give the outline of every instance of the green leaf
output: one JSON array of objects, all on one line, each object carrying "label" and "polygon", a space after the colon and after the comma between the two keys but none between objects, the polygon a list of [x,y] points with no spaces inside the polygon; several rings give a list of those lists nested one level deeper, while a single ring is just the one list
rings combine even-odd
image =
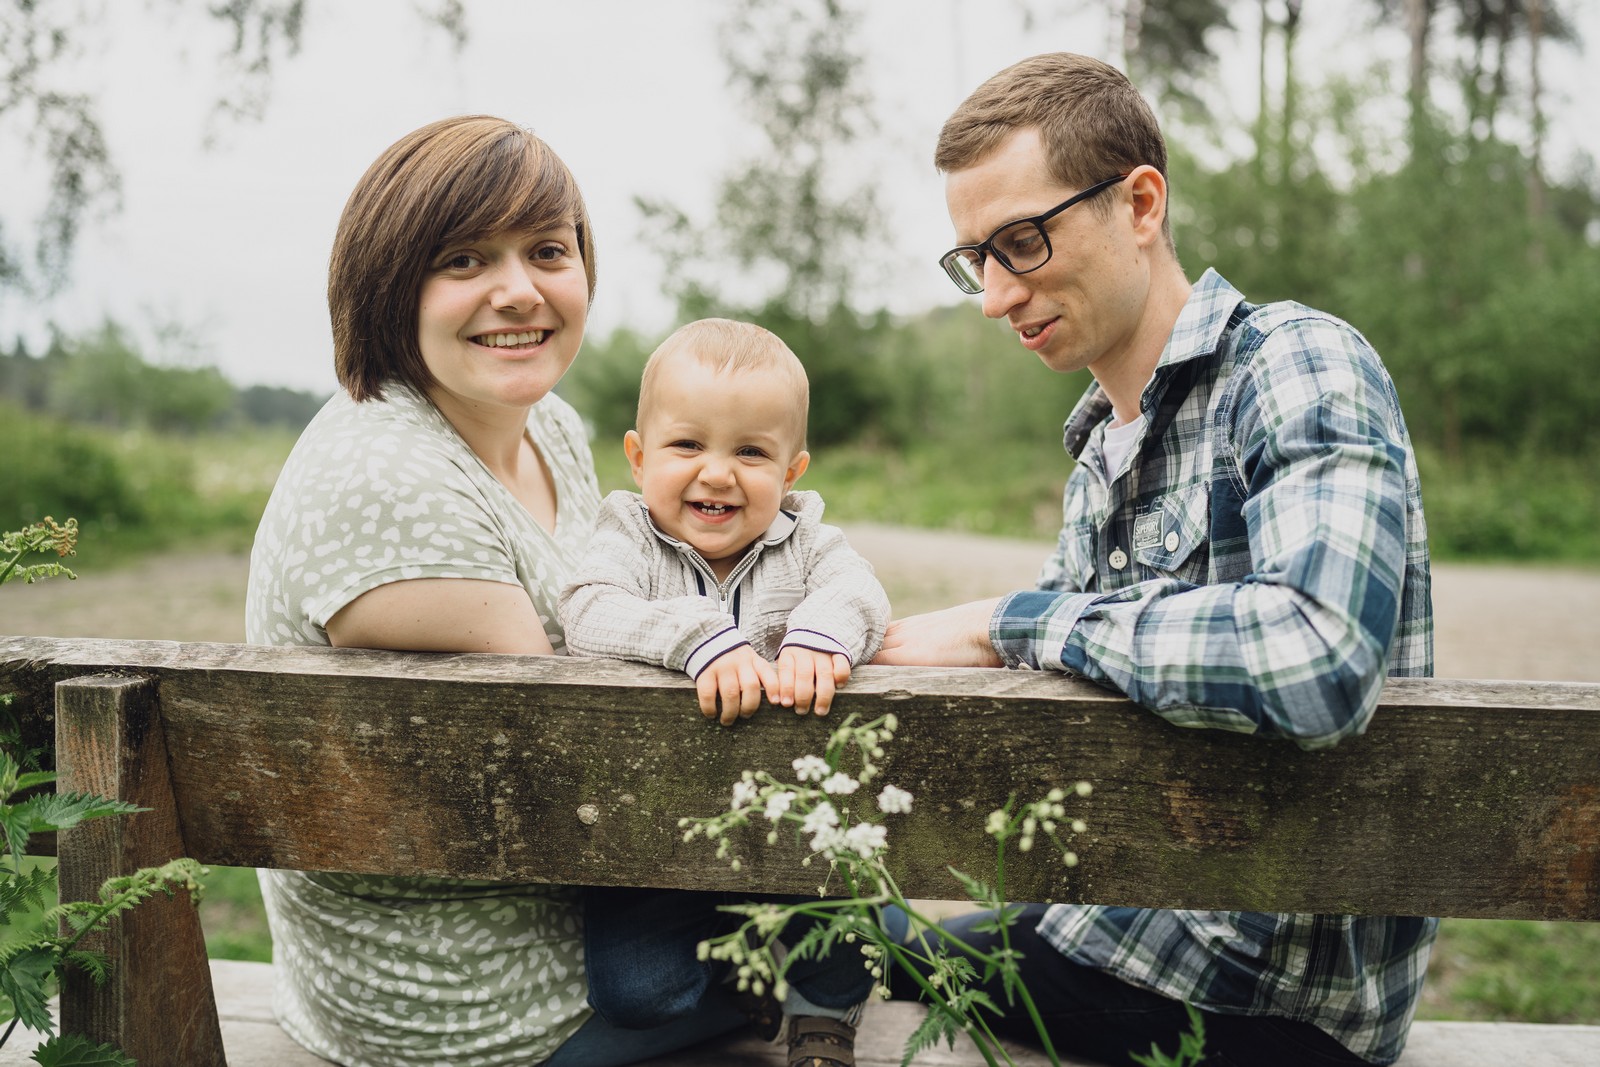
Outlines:
[{"label": "green leaf", "polygon": [[994,898],[994,892],[988,884],[953,867],[947,867],[952,876],[962,883],[970,898],[977,902],[995,906],[999,903]]},{"label": "green leaf", "polygon": [[0,879],[0,917],[9,927],[11,914],[27,908],[41,909],[45,907],[44,901],[55,896],[56,867],[41,866],[14,876],[8,870]]},{"label": "green leaf", "polygon": [[69,829],[86,820],[149,810],[126,802],[80,793],[55,793],[35,796],[17,805],[0,805],[0,829],[4,830],[10,849],[17,853],[25,852],[29,836],[36,832]]},{"label": "green leaf", "polygon": [[22,1024],[29,1029],[45,1033],[54,1033],[54,1024],[47,1007],[47,984],[54,971],[57,958],[55,951],[43,946],[33,946],[17,952],[0,964],[0,991],[10,999]]},{"label": "green leaf", "polygon": [[937,1045],[942,1038],[950,1048],[954,1049],[956,1038],[962,1029],[961,1021],[941,1006],[933,1005],[915,1030],[908,1036],[900,1067],[907,1067],[917,1055]]},{"label": "green leaf", "polygon": [[20,791],[51,783],[57,779],[57,771],[36,771],[22,774],[18,779],[16,789]]},{"label": "green leaf", "polygon": [[110,1044],[97,1045],[81,1034],[55,1036],[39,1047],[33,1054],[33,1060],[43,1067],[137,1067],[136,1061],[122,1053]]}]

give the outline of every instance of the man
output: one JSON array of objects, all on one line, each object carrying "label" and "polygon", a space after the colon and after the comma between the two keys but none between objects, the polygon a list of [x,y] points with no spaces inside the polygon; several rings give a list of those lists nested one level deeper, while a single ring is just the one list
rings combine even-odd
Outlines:
[{"label": "man", "polygon": [[[1088,368],[1095,380],[1066,422],[1065,447],[1078,460],[1065,489],[1063,530],[1035,589],[891,623],[878,663],[1011,666],[1072,672],[1102,682],[1177,724],[1250,732],[1318,749],[1365,730],[1386,676],[1432,674],[1428,554],[1415,461],[1393,386],[1376,353],[1349,324],[1294,303],[1253,305],[1212,270],[1190,286],[1170,238],[1165,143],[1149,107],[1118,70],[1086,57],[1058,53],[1025,60],[984,83],[946,122],[936,153],[958,242],[941,263],[963,291],[982,294],[985,315],[1007,320],[1025,347],[1058,372]],[[1228,1064],[1389,1064],[1399,1055],[1416,1005],[1436,919],[1173,911],[1089,906],[1034,907],[1010,934],[1057,1049],[1121,1064],[1156,1040],[1170,1050],[1187,1024],[1184,1002],[1205,1010],[1209,1052]],[[1002,1025],[1025,1036],[1032,1024],[1017,1017]]]}]

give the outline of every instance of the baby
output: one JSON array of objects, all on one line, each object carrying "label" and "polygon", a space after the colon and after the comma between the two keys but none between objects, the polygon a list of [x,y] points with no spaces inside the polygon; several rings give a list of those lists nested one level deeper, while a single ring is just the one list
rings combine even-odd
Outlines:
[{"label": "baby", "polygon": [[[809,386],[803,366],[783,342],[761,326],[709,318],[683,326],[656,348],[643,373],[636,425],[623,442],[640,493],[614,492],[604,500],[589,549],[559,603],[568,649],[574,655],[635,659],[685,671],[696,680],[700,711],[728,726],[756,711],[763,693],[771,703],[826,715],[837,687],[881,645],[889,611],[887,597],[868,563],[848,547],[839,529],[820,523],[823,503],[816,493],[789,491],[810,463],[805,447]],[[854,1041],[854,1025],[873,984],[857,946],[839,945],[828,955],[793,962],[783,1003],[717,986],[720,964],[697,959],[696,944],[733,928],[721,905],[745,902],[736,895],[653,889],[592,887],[585,890],[585,958],[590,1004],[611,1025],[627,1029],[652,1029],[687,1019],[707,996],[729,997],[765,1037],[787,1039],[791,1062],[809,1062],[820,1048],[846,1062]],[[793,920],[780,937],[791,946],[804,936],[807,924]]]},{"label": "baby", "polygon": [[593,540],[559,604],[568,648],[573,655],[628,658],[686,671],[696,681],[700,711],[727,726],[755,711],[763,694],[773,704],[824,715],[855,664],[871,658],[881,643],[889,612],[887,597],[868,563],[851,549],[838,529],[820,522],[824,504],[816,493],[789,491],[810,463],[805,443],[809,388],[803,365],[779,338],[757,325],[707,318],[679,328],[655,350],[643,371],[636,426],[623,442],[640,493],[614,491],[602,504]]}]

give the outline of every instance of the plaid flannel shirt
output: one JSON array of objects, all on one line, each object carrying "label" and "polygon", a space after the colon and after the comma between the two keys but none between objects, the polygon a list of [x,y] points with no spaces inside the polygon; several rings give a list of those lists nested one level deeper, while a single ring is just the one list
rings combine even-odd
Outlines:
[{"label": "plaid flannel shirt", "polygon": [[[1218,274],[1209,270],[1193,289],[1140,402],[1146,428],[1115,472],[1104,469],[1103,436],[1111,403],[1092,385],[1066,423],[1066,448],[1078,460],[1064,494],[1064,528],[1034,590],[1002,600],[991,621],[991,640],[1008,665],[1073,672],[1109,685],[1178,725],[1256,733],[1319,749],[1365,730],[1386,676],[1432,675],[1432,625],[1428,552],[1415,460],[1391,380],[1374,350],[1349,324],[1292,302],[1253,306]],[[1068,957],[1166,995],[1219,1012],[1278,1015],[1312,1022],[1373,1063],[1391,1063],[1402,1049],[1420,991],[1437,919],[1207,912],[1062,905],[1049,910],[1039,931]]]}]

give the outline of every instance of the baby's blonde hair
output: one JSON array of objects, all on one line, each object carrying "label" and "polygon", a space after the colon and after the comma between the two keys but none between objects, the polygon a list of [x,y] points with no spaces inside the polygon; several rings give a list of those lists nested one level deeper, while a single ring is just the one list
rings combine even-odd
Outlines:
[{"label": "baby's blonde hair", "polygon": [[774,333],[756,324],[720,318],[707,318],[688,323],[672,333],[651,354],[643,371],[635,425],[642,430],[647,413],[655,402],[656,385],[667,364],[681,355],[693,356],[701,365],[718,372],[751,371],[773,373],[782,378],[794,400],[797,435],[796,450],[805,448],[809,403],[809,383],[804,366],[788,346]]}]

